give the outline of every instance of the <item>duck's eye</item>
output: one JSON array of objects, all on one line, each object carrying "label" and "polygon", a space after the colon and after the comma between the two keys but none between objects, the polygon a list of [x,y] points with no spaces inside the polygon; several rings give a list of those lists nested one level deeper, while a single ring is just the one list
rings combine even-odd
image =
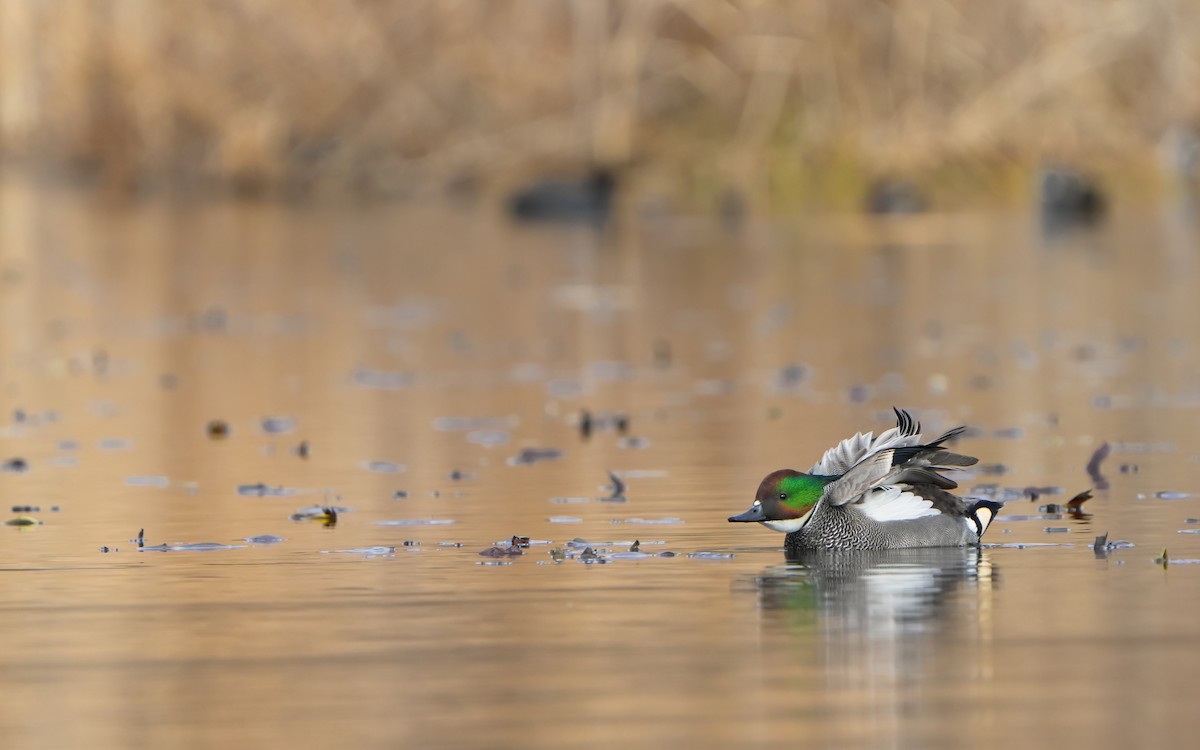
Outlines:
[{"label": "duck's eye", "polygon": [[779,498],[781,500],[785,500],[788,498],[787,497],[786,493],[780,493]]}]

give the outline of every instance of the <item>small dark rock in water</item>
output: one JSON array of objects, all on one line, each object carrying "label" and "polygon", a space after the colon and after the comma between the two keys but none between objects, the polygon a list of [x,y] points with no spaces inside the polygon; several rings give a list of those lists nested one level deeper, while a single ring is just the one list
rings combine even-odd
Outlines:
[{"label": "small dark rock in water", "polygon": [[409,498],[408,492],[404,490],[397,490],[392,494],[392,499],[396,500]]},{"label": "small dark rock in water", "polygon": [[660,340],[656,340],[653,345],[653,359],[655,366],[659,369],[668,369],[672,363],[672,348],[668,341]]},{"label": "small dark rock in water", "polygon": [[1039,177],[1039,202],[1044,224],[1050,229],[1061,228],[1077,224],[1083,225],[1092,224],[1102,217],[1106,209],[1104,197],[1097,185],[1089,178],[1073,170],[1048,168],[1043,170]]},{"label": "small dark rock in water", "polygon": [[17,505],[11,507],[11,512],[19,514],[22,513],[27,513],[40,512],[41,510],[40,506],[24,505]]},{"label": "small dark rock in water", "polygon": [[409,547],[413,547],[422,545],[420,541],[412,540],[405,540],[402,546]]},{"label": "small dark rock in water", "polygon": [[227,422],[220,420],[210,420],[206,426],[206,434],[210,439],[219,440],[228,437],[230,433],[230,428]]},{"label": "small dark rock in water", "polygon": [[307,459],[310,455],[310,449],[308,441],[303,441],[298,444],[294,450],[295,455],[302,459]]},{"label": "small dark rock in water", "polygon": [[722,190],[717,199],[716,211],[724,229],[732,232],[740,230],[744,225],[749,209],[745,194],[739,190],[730,187]]},{"label": "small dark rock in water", "polygon": [[865,208],[871,214],[912,214],[924,212],[928,207],[927,201],[915,185],[907,180],[882,179],[875,182],[868,191]]},{"label": "small dark rock in water", "polygon": [[794,388],[800,385],[808,378],[809,370],[805,365],[798,363],[792,363],[783,367],[776,373],[775,380],[777,387],[784,389],[789,389]]},{"label": "small dark rock in water", "polygon": [[1064,507],[1061,505],[1052,503],[1038,507],[1038,513],[1056,514],[1060,514],[1064,512]]},{"label": "small dark rock in water", "polygon": [[286,541],[285,538],[269,534],[265,534],[247,538],[243,541],[250,543],[263,545],[280,543]]},{"label": "small dark rock in water", "polygon": [[616,179],[612,172],[604,169],[598,169],[581,179],[572,181],[562,180],[546,180],[535,183],[515,192],[509,200],[509,210],[515,218],[525,221],[601,222],[606,219],[611,209],[613,195],[616,188]]},{"label": "small dark rock in water", "polygon": [[213,333],[221,333],[225,331],[228,321],[228,313],[222,308],[214,306],[208,308],[201,313],[198,318],[199,327],[205,331]]},{"label": "small dark rock in water", "polygon": [[1134,473],[1138,473],[1140,469],[1139,465],[1135,464],[1121,464],[1119,468],[1120,473],[1127,474]]},{"label": "small dark rock in water", "polygon": [[542,461],[559,459],[563,455],[561,451],[553,448],[525,448],[516,456],[512,457],[507,460],[508,464],[513,466],[520,465],[530,465]]},{"label": "small dark rock in water", "polygon": [[108,553],[115,550],[113,550],[106,546],[101,546],[98,550],[102,553]]},{"label": "small dark rock in water", "polygon": [[474,479],[475,475],[469,472],[464,471],[457,469],[455,469],[450,472],[449,477],[452,481],[462,481]]},{"label": "small dark rock in water", "polygon": [[495,558],[520,556],[525,553],[520,547],[512,546],[494,546],[477,553],[481,556]]},{"label": "small dark rock in water", "polygon": [[627,414],[609,412],[595,414],[585,409],[578,418],[578,423],[581,435],[585,439],[589,438],[593,433],[600,431],[615,431],[621,435],[627,434],[630,423],[630,418]]},{"label": "small dark rock in water", "polygon": [[25,459],[17,457],[6,460],[3,464],[0,464],[0,471],[16,473],[23,473],[29,470],[29,464]]},{"label": "small dark rock in water", "polygon": [[967,383],[968,387],[974,390],[989,390],[995,387],[996,382],[994,378],[986,374],[976,374],[968,378]]},{"label": "small dark rock in water", "polygon": [[238,495],[263,497],[265,496],[284,497],[294,494],[294,490],[285,487],[279,486],[272,487],[260,482],[261,483],[239,485],[236,490]]}]

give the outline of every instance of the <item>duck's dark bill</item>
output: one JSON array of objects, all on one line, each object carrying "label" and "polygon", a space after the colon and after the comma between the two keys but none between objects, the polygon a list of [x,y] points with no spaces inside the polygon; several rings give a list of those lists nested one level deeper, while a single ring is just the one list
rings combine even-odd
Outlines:
[{"label": "duck's dark bill", "polygon": [[765,519],[765,515],[760,504],[755,504],[743,513],[729,517],[727,521],[734,522],[758,522]]}]

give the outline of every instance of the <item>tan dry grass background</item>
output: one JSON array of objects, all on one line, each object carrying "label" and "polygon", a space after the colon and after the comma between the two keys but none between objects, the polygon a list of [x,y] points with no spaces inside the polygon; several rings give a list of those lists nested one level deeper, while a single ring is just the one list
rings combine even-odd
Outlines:
[{"label": "tan dry grass background", "polygon": [[968,184],[1025,185],[1031,167],[1048,160],[1098,170],[1125,169],[1144,177],[1190,146],[1192,128],[1200,123],[1200,5],[1179,0],[964,0],[923,2],[772,0],[11,0],[0,4],[0,148],[9,164],[65,166],[127,188],[182,178],[268,191],[315,188],[399,195],[468,180],[494,181],[546,170],[612,165],[637,175],[639,183],[663,194],[700,198],[732,187],[787,203],[855,193],[875,175],[911,176],[950,196]]}]

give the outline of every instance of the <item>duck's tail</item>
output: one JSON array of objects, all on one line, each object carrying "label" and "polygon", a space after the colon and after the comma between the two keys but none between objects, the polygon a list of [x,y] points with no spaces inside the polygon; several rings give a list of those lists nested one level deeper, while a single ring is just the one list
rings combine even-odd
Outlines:
[{"label": "duck's tail", "polygon": [[977,536],[981,537],[995,518],[1003,503],[987,500],[977,500],[968,508],[967,515],[968,522],[973,528]]}]

